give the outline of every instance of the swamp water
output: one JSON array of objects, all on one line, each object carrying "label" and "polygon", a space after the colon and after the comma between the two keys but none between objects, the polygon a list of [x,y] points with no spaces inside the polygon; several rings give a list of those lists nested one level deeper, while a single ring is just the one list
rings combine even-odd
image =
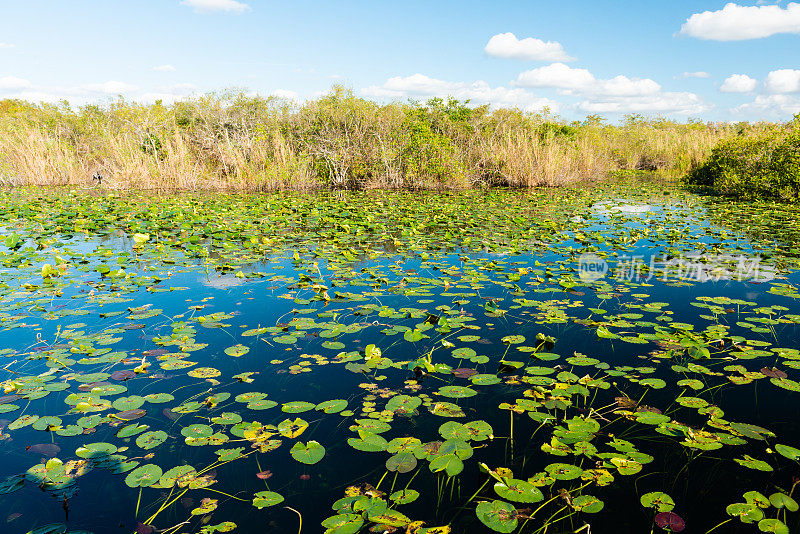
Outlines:
[{"label": "swamp water", "polygon": [[800,478],[800,322],[798,210],[778,205],[727,202],[691,195],[666,184],[639,183],[580,190],[448,194],[416,193],[157,197],[10,191],[0,193],[0,380],[0,532],[7,533],[194,533],[397,532],[415,534],[456,532],[709,532],[788,532],[800,528],[795,486]]}]

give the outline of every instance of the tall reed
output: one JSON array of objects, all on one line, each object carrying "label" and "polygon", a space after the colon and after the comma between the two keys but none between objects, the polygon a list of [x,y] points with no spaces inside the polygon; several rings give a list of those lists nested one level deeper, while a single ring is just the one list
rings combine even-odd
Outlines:
[{"label": "tall reed", "polygon": [[567,122],[549,115],[471,105],[452,99],[432,99],[425,103],[377,103],[358,97],[343,87],[334,87],[329,94],[301,104],[274,98],[253,97],[241,92],[212,93],[166,106],[159,102],[147,105],[120,100],[105,106],[90,105],[75,109],[66,105],[36,104],[12,100],[0,101],[0,183],[11,185],[92,185],[95,172],[103,176],[102,186],[115,189],[257,190],[336,188],[429,188],[452,189],[499,185],[517,187],[555,186],[599,179],[616,170],[653,170],[684,173],[700,164],[719,140],[737,134],[738,130],[757,126],[676,122],[630,116],[620,125],[609,125],[597,116],[582,122]]}]

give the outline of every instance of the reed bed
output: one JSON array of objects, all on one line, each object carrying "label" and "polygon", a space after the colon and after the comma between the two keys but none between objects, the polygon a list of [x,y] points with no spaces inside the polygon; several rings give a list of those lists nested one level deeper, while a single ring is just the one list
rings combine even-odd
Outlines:
[{"label": "reed bed", "polygon": [[581,122],[568,122],[548,114],[474,106],[453,99],[381,104],[360,98],[345,88],[335,87],[325,96],[303,103],[250,96],[242,92],[224,92],[205,95],[169,105],[128,102],[121,99],[108,105],[74,108],[67,105],[36,104],[13,100],[0,101],[0,183],[7,185],[64,185],[97,186],[94,175],[102,175],[101,187],[124,190],[237,190],[241,191],[392,188],[415,189],[460,189],[485,186],[533,187],[556,186],[599,180],[616,171],[655,171],[682,175],[701,164],[718,141],[764,125],[686,122],[630,116],[615,126],[594,115]]}]

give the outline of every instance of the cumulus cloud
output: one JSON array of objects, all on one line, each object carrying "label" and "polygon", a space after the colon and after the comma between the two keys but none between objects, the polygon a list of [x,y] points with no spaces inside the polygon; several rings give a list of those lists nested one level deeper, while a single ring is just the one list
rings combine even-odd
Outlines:
[{"label": "cumulus cloud", "polygon": [[243,13],[251,9],[249,5],[235,0],[182,0],[180,4],[193,8],[194,12],[203,13],[222,12]]},{"label": "cumulus cloud", "polygon": [[711,76],[708,72],[702,71],[698,71],[694,72],[683,72],[682,75],[683,78],[710,78]]},{"label": "cumulus cloud", "polygon": [[746,93],[754,91],[758,85],[758,81],[755,79],[743,74],[734,74],[725,79],[719,89],[721,92],[732,93]]},{"label": "cumulus cloud", "polygon": [[361,91],[367,97],[386,99],[445,97],[450,96],[463,100],[469,99],[473,102],[481,104],[488,104],[499,107],[516,107],[529,111],[538,111],[546,107],[554,112],[558,112],[558,103],[552,100],[536,96],[530,92],[520,88],[492,87],[482,79],[472,83],[447,81],[429,77],[418,73],[404,77],[391,77],[383,85],[367,87]]},{"label": "cumulus cloud", "polygon": [[173,66],[168,64],[163,64],[165,65],[160,65],[153,67],[154,72],[155,71],[164,72],[172,72],[176,70],[177,69]]},{"label": "cumulus cloud", "polygon": [[576,59],[567,55],[561,44],[553,41],[544,41],[531,37],[519,39],[512,33],[508,32],[495,35],[491,37],[484,49],[488,56],[499,58],[544,61],[572,61]]},{"label": "cumulus cloud", "polygon": [[683,92],[663,92],[660,84],[649,78],[632,78],[622,75],[607,79],[598,79],[587,69],[573,68],[561,63],[555,63],[550,65],[526,71],[520,74],[514,84],[519,87],[555,88],[560,94],[579,96],[583,98],[577,108],[588,113],[624,113],[628,112],[647,113],[697,114],[710,109],[695,93]]},{"label": "cumulus cloud", "polygon": [[800,33],[800,4],[791,2],[784,9],[777,5],[743,6],[733,3],[728,3],[720,10],[692,14],[681,27],[680,34],[707,40],[728,41],[754,39],[762,38],[781,33]]},{"label": "cumulus cloud", "polygon": [[0,42],[0,49],[6,49],[15,48],[15,45],[10,43]]},{"label": "cumulus cloud", "polygon": [[31,88],[31,83],[27,80],[12,76],[7,76],[5,77],[0,77],[0,90],[5,91],[10,91]]},{"label": "cumulus cloud", "polygon": [[596,81],[595,78],[588,70],[579,68],[573,68],[559,62],[546,66],[529,70],[519,74],[515,84],[524,87],[541,87],[565,89],[576,89],[590,86]]},{"label": "cumulus cloud", "polygon": [[765,83],[765,87],[768,92],[775,93],[787,93],[800,92],[800,70],[786,69],[780,69],[768,73]]},{"label": "cumulus cloud", "polygon": [[800,113],[800,98],[789,95],[781,94],[776,94],[772,95],[757,95],[753,102],[744,104],[730,110],[735,113],[753,116],[759,119],[768,116],[787,119],[795,114]]},{"label": "cumulus cloud", "polygon": [[572,68],[562,63],[555,63],[550,65],[526,71],[520,74],[515,82],[517,86],[526,87],[554,88],[560,89],[563,94],[590,94],[598,96],[636,96],[657,94],[661,89],[661,85],[650,79],[630,78],[620,75],[610,79],[597,79],[588,69]]}]

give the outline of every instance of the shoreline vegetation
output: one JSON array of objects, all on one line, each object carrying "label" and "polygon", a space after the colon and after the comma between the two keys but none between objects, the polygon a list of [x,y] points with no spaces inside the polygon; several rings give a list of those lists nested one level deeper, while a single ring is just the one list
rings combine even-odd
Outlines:
[{"label": "shoreline vegetation", "polygon": [[[492,110],[453,99],[383,104],[357,97],[347,88],[335,86],[328,94],[301,104],[272,97],[252,97],[241,91],[208,94],[169,105],[129,103],[121,99],[105,106],[89,105],[75,109],[66,104],[34,104],[16,100],[0,100],[0,184],[7,186],[92,186],[95,172],[103,176],[101,187],[116,190],[163,190],[250,191],[334,189],[462,189],[497,186],[523,188],[590,183],[611,175],[642,171],[689,177],[687,182],[729,193],[757,196],[759,191],[780,181],[776,196],[797,198],[799,138],[794,124],[677,122],[628,114],[619,125],[608,124],[601,116],[591,115],[583,121],[567,122],[547,112],[532,113],[508,109]],[[755,150],[771,161],[767,148],[775,146],[785,166],[746,165]],[[784,169],[794,170],[794,176],[773,177]],[[760,181],[736,187],[758,175]],[[773,178],[763,178],[768,166]]]}]

